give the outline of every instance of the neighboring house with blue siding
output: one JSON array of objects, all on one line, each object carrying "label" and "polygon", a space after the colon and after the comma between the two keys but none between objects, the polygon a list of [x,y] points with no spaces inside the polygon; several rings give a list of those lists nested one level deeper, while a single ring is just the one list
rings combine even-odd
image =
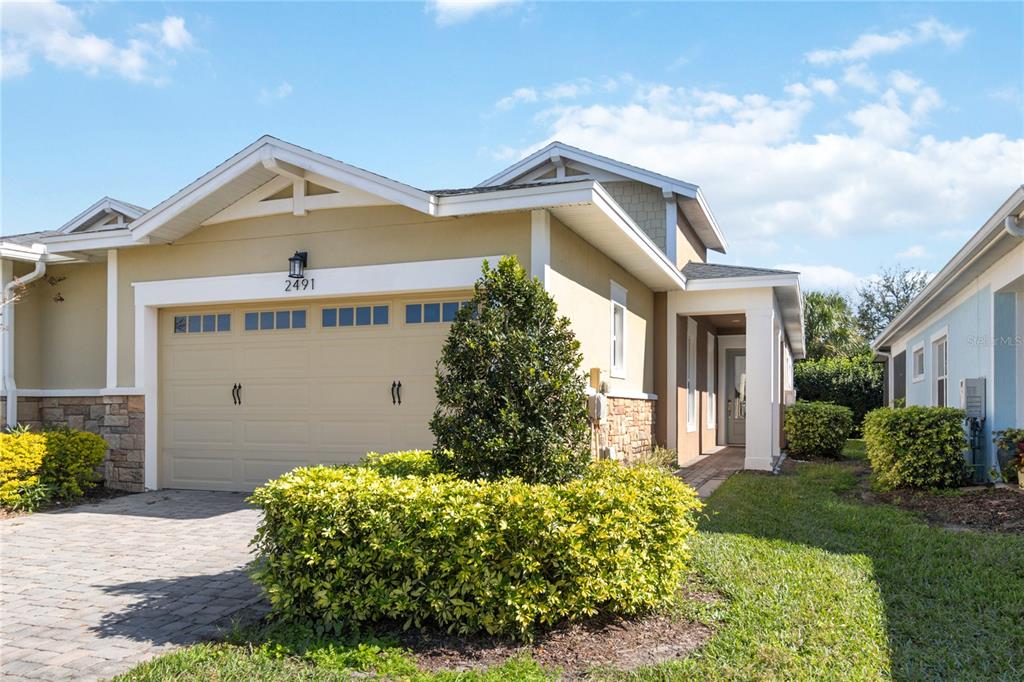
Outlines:
[{"label": "neighboring house with blue siding", "polygon": [[907,405],[941,405],[965,408],[962,381],[972,379],[984,379],[984,389],[979,396],[985,412],[982,456],[988,469],[997,465],[992,438],[993,432],[1009,427],[1024,426],[1024,217],[1024,185],[1018,188],[909,305],[872,343],[872,348],[887,367],[887,402],[891,405],[904,398]]}]

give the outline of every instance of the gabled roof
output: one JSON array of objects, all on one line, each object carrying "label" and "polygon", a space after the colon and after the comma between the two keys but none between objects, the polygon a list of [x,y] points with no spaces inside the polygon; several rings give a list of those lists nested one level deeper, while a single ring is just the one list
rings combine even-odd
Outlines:
[{"label": "gabled roof", "polygon": [[71,233],[88,226],[107,216],[119,214],[129,219],[127,222],[137,219],[146,212],[145,208],[120,200],[105,196],[87,208],[55,231],[64,234]]},{"label": "gabled roof", "polygon": [[311,179],[318,184],[330,187],[342,185],[381,197],[385,203],[395,203],[426,213],[431,213],[435,199],[424,191],[270,136],[265,135],[153,208],[131,226],[134,240],[173,241],[183,236],[201,223],[280,175]]},{"label": "gabled roof", "polygon": [[727,243],[700,189],[697,185],[600,155],[559,141],[555,141],[480,183],[480,187],[516,182],[533,171],[550,163],[561,164],[568,160],[624,178],[660,188],[667,195],[676,195],[683,213],[707,248],[724,253],[727,247]]},{"label": "gabled roof", "polygon": [[887,351],[900,332],[912,328],[932,314],[962,290],[961,284],[972,280],[1021,243],[1021,238],[1013,234],[1006,225],[1007,219],[1024,217],[1024,185],[1020,185],[910,303],[876,338],[870,346],[877,351]]}]

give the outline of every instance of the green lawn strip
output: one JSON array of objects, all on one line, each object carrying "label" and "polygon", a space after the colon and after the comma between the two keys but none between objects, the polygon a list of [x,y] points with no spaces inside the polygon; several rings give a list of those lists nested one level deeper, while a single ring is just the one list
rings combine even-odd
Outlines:
[{"label": "green lawn strip", "polygon": [[842,453],[845,458],[859,460],[867,461],[866,445],[864,439],[848,439]]},{"label": "green lawn strip", "polygon": [[887,505],[869,505],[839,496],[857,483],[852,466],[844,463],[799,464],[796,474],[778,477],[746,473],[732,477],[712,496],[695,550],[695,567],[710,584],[728,598],[714,638],[689,660],[634,676],[640,679],[837,679],[1022,679],[1018,658],[1024,631],[1024,538],[1005,534],[954,532],[928,527],[908,513]]}]

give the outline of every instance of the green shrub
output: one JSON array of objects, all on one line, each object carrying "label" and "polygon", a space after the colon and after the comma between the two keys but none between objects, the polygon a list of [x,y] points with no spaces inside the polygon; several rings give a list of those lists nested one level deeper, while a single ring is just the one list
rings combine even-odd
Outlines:
[{"label": "green shrub", "polygon": [[1024,479],[1024,428],[1008,428],[994,433],[993,441],[997,449],[997,455],[1004,478],[1010,481],[1016,478]]},{"label": "green shrub", "polygon": [[56,428],[44,432],[46,443],[46,454],[43,459],[39,477],[44,483],[53,487],[55,496],[60,499],[69,500],[82,496],[86,490],[93,488],[103,477],[95,470],[103,461],[108,444],[101,436],[89,432],[65,428]]},{"label": "green shrub", "polygon": [[11,509],[31,511],[53,499],[69,500],[79,497],[102,478],[94,471],[103,460],[108,444],[99,436],[91,433],[63,428],[36,433],[25,430],[0,434],[0,505]]},{"label": "green shrub", "polygon": [[373,469],[382,475],[402,477],[411,476],[427,476],[439,473],[436,462],[430,451],[420,450],[405,451],[383,454],[372,452],[366,456],[363,466]]},{"label": "green shrub", "polygon": [[557,315],[555,302],[538,281],[529,277],[514,257],[504,257],[493,270],[485,261],[482,278],[476,282],[472,302],[459,311],[442,351],[436,374],[437,407],[429,426],[435,436],[434,454],[441,469],[467,479],[517,476],[527,482],[562,482],[581,475],[590,461],[590,441],[584,379],[580,370],[581,356],[568,319]]},{"label": "green shrub", "polygon": [[787,441],[787,452],[794,457],[806,458],[821,457],[840,457],[851,431],[852,415],[850,408],[829,403],[800,401],[785,408],[785,418],[784,422]]},{"label": "green shrub", "polygon": [[46,450],[46,440],[43,435],[29,432],[0,433],[0,506],[11,509],[31,511],[39,505],[38,492],[46,490],[39,478],[39,472]]},{"label": "green shrub", "polygon": [[904,487],[927,488],[954,487],[965,482],[967,469],[964,454],[968,444],[963,425],[964,415],[962,410],[940,407],[911,406],[904,408],[880,408],[869,413],[865,419],[864,432],[868,456],[880,486],[889,489]]},{"label": "green shrub", "polygon": [[882,365],[874,362],[870,355],[860,355],[852,357],[833,357],[799,362],[794,365],[794,383],[797,394],[802,400],[832,403],[850,408],[852,412],[854,438],[860,436],[864,416],[870,411],[883,405],[883,387],[884,379]]},{"label": "green shrub", "polygon": [[515,478],[469,481],[445,474],[422,477],[385,475],[373,467],[309,467],[294,470],[256,490],[251,499],[265,512],[254,543],[259,557],[253,577],[264,588],[275,614],[286,621],[313,622],[334,632],[386,619],[412,627],[432,623],[464,634],[480,631],[529,639],[535,628],[605,612],[632,614],[669,603],[689,562],[689,543],[701,505],[694,491],[679,479],[647,467],[630,468],[614,462],[599,462],[587,467],[583,477],[563,484],[529,484]]}]

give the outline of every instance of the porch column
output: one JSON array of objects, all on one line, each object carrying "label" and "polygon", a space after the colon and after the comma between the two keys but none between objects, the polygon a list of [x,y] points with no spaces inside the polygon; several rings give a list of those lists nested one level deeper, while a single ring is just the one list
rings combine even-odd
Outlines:
[{"label": "porch column", "polygon": [[771,470],[772,462],[775,409],[776,398],[773,394],[773,368],[776,351],[774,328],[774,311],[771,306],[747,309],[746,314],[746,369],[747,373],[746,410],[745,469]]}]

